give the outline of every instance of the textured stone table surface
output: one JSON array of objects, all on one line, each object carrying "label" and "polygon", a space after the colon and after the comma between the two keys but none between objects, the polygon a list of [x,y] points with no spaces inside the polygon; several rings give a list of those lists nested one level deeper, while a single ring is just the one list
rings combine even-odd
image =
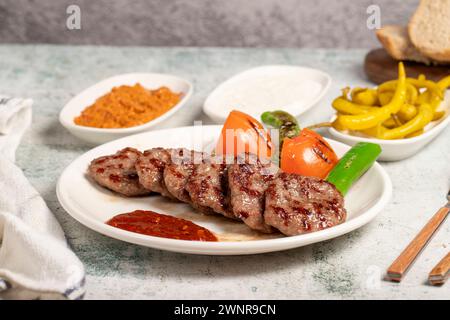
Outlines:
[{"label": "textured stone table surface", "polygon": [[300,119],[305,125],[328,119],[331,113],[330,101],[346,85],[368,85],[362,70],[364,50],[233,49],[98,47],[0,45],[0,92],[5,94],[34,98],[34,117],[32,126],[25,136],[17,154],[18,164],[46,201],[63,227],[70,245],[85,265],[87,273],[87,299],[176,299],[180,298],[227,299],[335,299],[346,298],[401,299],[405,298],[432,299],[450,299],[450,284],[437,288],[426,285],[426,276],[431,269],[450,249],[450,221],[441,228],[400,285],[383,281],[382,278],[387,267],[425,223],[444,202],[450,179],[450,128],[446,129],[437,139],[414,157],[397,163],[383,163],[393,182],[394,190],[393,199],[373,222],[351,233],[332,240],[288,251],[260,255],[227,257],[186,255],[161,251],[129,244],[108,238],[88,229],[69,216],[58,203],[55,192],[56,181],[66,166],[91,147],[69,134],[58,122],[58,113],[69,99],[85,88],[107,77],[128,72],[157,72],[172,73],[191,80],[195,86],[195,92],[189,106],[161,125],[161,128],[189,125],[198,118],[211,123],[202,113],[201,106],[208,93],[221,82],[239,71],[264,64],[290,64],[314,67],[329,72],[333,78],[333,84],[328,94],[319,105]]}]

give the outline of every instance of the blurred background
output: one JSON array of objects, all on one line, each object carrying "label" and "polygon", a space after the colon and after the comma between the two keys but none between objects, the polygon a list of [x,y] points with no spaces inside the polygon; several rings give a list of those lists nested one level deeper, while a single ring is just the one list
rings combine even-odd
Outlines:
[{"label": "blurred background", "polygon": [[[269,47],[347,48],[367,48],[379,46],[372,31],[367,28],[366,23],[368,16],[366,10],[371,5],[378,5],[381,10],[381,25],[392,23],[406,23],[420,0],[249,0],[245,1],[241,0],[0,0],[0,43],[37,43],[142,46],[192,46]],[[78,5],[81,10],[81,30],[68,30],[66,26],[67,15],[66,10],[69,5]]]}]

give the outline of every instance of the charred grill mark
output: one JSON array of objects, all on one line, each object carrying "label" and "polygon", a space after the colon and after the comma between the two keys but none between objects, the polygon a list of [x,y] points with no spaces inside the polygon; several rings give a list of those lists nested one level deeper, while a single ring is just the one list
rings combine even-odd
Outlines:
[{"label": "charred grill mark", "polygon": [[314,153],[318,156],[324,161],[327,163],[331,163],[331,162],[325,155],[322,151],[321,149],[316,146],[315,145],[312,149]]},{"label": "charred grill mark", "polygon": [[264,133],[262,133],[260,128],[254,123],[249,119],[247,119],[247,120],[250,125],[264,141],[266,144],[269,150],[271,150],[272,147],[270,141],[266,136]]},{"label": "charred grill mark", "polygon": [[320,139],[317,138],[317,141],[323,146],[330,151],[334,152],[325,142]]},{"label": "charred grill mark", "polygon": [[[310,190],[318,193],[322,191],[318,188],[316,186],[317,183],[313,183],[313,180],[311,179],[305,179],[297,175],[296,180],[300,182],[301,186],[309,191]],[[320,182],[323,183],[323,182],[324,181]]]},{"label": "charred grill mark", "polygon": [[295,213],[307,216],[309,216],[313,214],[312,212],[303,207],[293,207],[292,209]]},{"label": "charred grill mark", "polygon": [[157,170],[161,172],[162,171],[163,171],[165,167],[165,163],[157,159],[153,158],[152,158],[150,159],[149,160],[150,164],[154,166],[154,167],[158,169]]},{"label": "charred grill mark", "polygon": [[289,215],[283,208],[274,206],[272,208],[277,215],[282,219],[285,226],[288,226],[290,218]]},{"label": "charred grill mark", "polygon": [[107,159],[106,157],[103,157],[97,160],[94,160],[94,164],[99,165],[99,164],[103,164]]},{"label": "charred grill mark", "polygon": [[252,197],[257,197],[261,196],[261,193],[259,191],[251,189],[245,186],[241,186],[239,190],[242,192],[247,194]]},{"label": "charred grill mark", "polygon": [[125,160],[130,158],[128,156],[123,154],[118,154],[120,155],[116,155],[112,157],[112,159],[117,160]]},{"label": "charred grill mark", "polygon": [[263,173],[262,176],[263,181],[266,183],[270,182],[271,181],[275,178],[275,176],[271,174]]},{"label": "charred grill mark", "polygon": [[308,188],[303,186],[301,187],[300,188],[300,192],[308,198],[310,197],[310,193]]},{"label": "charred grill mark", "polygon": [[[200,184],[200,189],[198,191],[198,195],[200,199],[204,197],[203,196],[208,188],[209,188],[209,184],[206,180],[202,180]],[[210,179],[210,177],[206,178],[209,179]]]},{"label": "charred grill mark", "polygon": [[324,206],[320,203],[314,202],[313,205],[315,211],[319,213],[320,213]]},{"label": "charred grill mark", "polygon": [[120,183],[121,181],[121,177],[118,175],[114,174],[110,174],[109,177],[110,180],[115,183]]},{"label": "charred grill mark", "polygon": [[246,175],[254,173],[253,172],[252,167],[247,164],[240,164],[239,167],[241,172]]},{"label": "charred grill mark", "polygon": [[242,219],[247,219],[249,217],[249,213],[246,211],[239,211],[238,213],[238,217]]},{"label": "charred grill mark", "polygon": [[178,171],[173,168],[174,167],[169,167],[170,174],[171,174],[176,177],[180,179],[183,179],[184,178],[183,174],[182,174]]}]

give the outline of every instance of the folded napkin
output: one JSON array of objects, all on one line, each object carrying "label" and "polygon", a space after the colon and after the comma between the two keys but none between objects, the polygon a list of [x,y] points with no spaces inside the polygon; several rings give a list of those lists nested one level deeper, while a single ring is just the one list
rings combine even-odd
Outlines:
[{"label": "folded napkin", "polygon": [[0,95],[0,298],[15,299],[55,299],[59,298],[74,299],[83,298],[85,273],[82,263],[69,248],[60,225],[41,197],[28,181],[21,170],[14,164],[15,152],[23,134],[31,123],[31,110],[32,100],[5,97]]}]

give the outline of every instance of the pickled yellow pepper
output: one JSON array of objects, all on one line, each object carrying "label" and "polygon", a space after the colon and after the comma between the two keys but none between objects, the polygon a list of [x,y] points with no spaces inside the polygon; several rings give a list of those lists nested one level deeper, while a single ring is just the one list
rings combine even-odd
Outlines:
[{"label": "pickled yellow pepper", "polygon": [[[406,81],[407,99],[410,103],[414,104],[416,101],[418,97],[419,93],[417,89],[413,84],[411,80],[417,80],[412,78],[407,78]],[[380,94],[388,92],[394,92],[396,89],[398,81],[396,80],[392,80],[381,84],[378,88],[378,94]]]},{"label": "pickled yellow pepper", "polygon": [[428,104],[424,104],[419,107],[419,111],[416,117],[404,124],[398,127],[391,129],[381,129],[378,131],[377,138],[382,139],[389,139],[387,140],[403,138],[406,136],[422,129],[429,123],[430,123],[433,118],[433,112],[432,107]]},{"label": "pickled yellow pepper", "polygon": [[360,105],[373,106],[379,103],[377,90],[373,89],[361,88],[355,88],[354,90],[353,88],[351,95],[352,101]]},{"label": "pickled yellow pepper", "polygon": [[392,114],[396,114],[406,102],[406,76],[403,63],[399,63],[399,78],[393,98],[388,104],[365,113],[353,115],[339,115],[335,121],[334,126],[340,128],[345,128],[351,130],[362,130],[371,128],[391,117]]},{"label": "pickled yellow pepper", "polygon": [[400,62],[398,66],[398,79],[385,82],[376,88],[365,88],[357,87],[352,89],[348,87],[342,90],[342,95],[332,102],[333,108],[337,111],[336,120],[332,123],[324,123],[323,125],[331,126],[340,131],[358,131],[369,136],[381,139],[392,139],[411,138],[423,134],[428,123],[439,120],[446,116],[447,111],[437,109],[444,99],[446,90],[450,87],[450,75],[437,82],[429,80],[423,74],[417,78],[406,77],[404,65]]},{"label": "pickled yellow pepper", "polygon": [[332,105],[335,110],[343,114],[357,115],[370,112],[379,109],[378,107],[375,107],[364,105],[354,103],[342,97],[339,97],[332,102]]},{"label": "pickled yellow pepper", "polygon": [[438,84],[439,88],[443,91],[447,90],[448,87],[450,87],[450,76],[448,76],[444,78],[439,81]]}]

